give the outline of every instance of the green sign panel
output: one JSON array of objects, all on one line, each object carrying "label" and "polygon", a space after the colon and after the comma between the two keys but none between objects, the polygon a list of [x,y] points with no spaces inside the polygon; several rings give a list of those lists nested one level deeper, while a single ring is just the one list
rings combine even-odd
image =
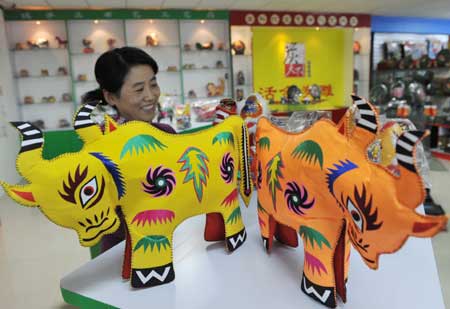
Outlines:
[{"label": "green sign panel", "polygon": [[229,16],[229,11],[206,11],[184,10],[7,10],[4,12],[5,20],[9,21],[16,20],[24,21],[29,20],[74,20],[111,19],[117,19],[121,20],[126,19],[187,19],[224,20],[228,20]]}]

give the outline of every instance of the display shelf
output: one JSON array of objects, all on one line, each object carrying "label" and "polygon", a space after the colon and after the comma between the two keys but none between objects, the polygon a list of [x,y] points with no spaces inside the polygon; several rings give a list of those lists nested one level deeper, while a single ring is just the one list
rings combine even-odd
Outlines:
[{"label": "display shelf", "polygon": [[181,69],[186,72],[191,71],[205,71],[203,70],[209,71],[207,70],[211,71],[228,70],[230,69],[227,67],[223,67],[225,68],[201,68],[185,69]]},{"label": "display shelf", "polygon": [[180,45],[178,44],[163,44],[155,46],[140,45],[134,46],[136,47],[144,50],[148,50],[150,49],[155,50],[159,49],[174,48],[180,48]]},{"label": "display shelf", "polygon": [[70,52],[71,56],[79,57],[82,56],[87,56],[85,57],[92,56],[90,57],[94,56],[98,57],[104,53],[96,52],[91,53],[75,52]]},{"label": "display shelf", "polygon": [[21,102],[18,103],[19,105],[29,107],[43,105],[61,105],[74,104],[73,101],[66,102],[62,101],[58,101],[53,103],[47,102],[37,102],[30,104],[25,103]]},{"label": "display shelf", "polygon": [[208,97],[210,96],[205,96],[193,98],[189,98],[188,96],[184,96],[185,100],[189,100],[191,101],[198,100],[196,101],[209,100],[217,100],[230,97],[229,96],[227,93],[227,95],[219,96],[214,96]]},{"label": "display shelf", "polygon": [[15,53],[20,53],[25,52],[23,53],[34,52],[41,52],[46,51],[44,52],[62,51],[67,51],[67,48],[37,48],[33,49],[10,49],[10,52]]},{"label": "display shelf", "polygon": [[396,69],[376,70],[372,71],[376,74],[390,74],[398,72],[399,73],[404,72],[408,73],[408,72],[427,71],[429,71],[441,73],[441,72],[444,73],[448,72],[450,69],[450,68],[446,67],[436,67],[432,68],[426,68],[400,69]]},{"label": "display shelf", "polygon": [[41,76],[37,75],[31,76],[32,75],[25,77],[18,76],[14,76],[15,79],[19,80],[36,79],[46,79],[63,78],[70,78],[70,76],[68,75],[57,75]]},{"label": "display shelf", "polygon": [[229,51],[229,49],[217,50],[218,49],[208,50],[184,50],[183,48],[182,53],[187,54],[204,53],[228,53]]}]

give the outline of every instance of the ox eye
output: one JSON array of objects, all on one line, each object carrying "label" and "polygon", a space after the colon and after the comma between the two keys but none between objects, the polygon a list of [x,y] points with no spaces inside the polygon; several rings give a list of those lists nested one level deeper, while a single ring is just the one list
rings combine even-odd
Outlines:
[{"label": "ox eye", "polygon": [[224,155],[220,168],[222,178],[224,179],[226,183],[230,183],[233,179],[234,171],[234,161],[232,157],[231,158],[230,153],[228,153]]},{"label": "ox eye", "polygon": [[148,193],[154,197],[167,196],[172,192],[176,184],[176,181],[172,170],[160,166],[155,169],[150,168],[147,173],[146,178],[146,182],[142,183],[144,190],[144,192]]},{"label": "ox eye", "polygon": [[363,222],[362,215],[358,209],[358,207],[357,209],[349,198],[347,201],[347,208],[350,215],[353,221],[360,231],[362,232],[363,228]]},{"label": "ox eye", "polygon": [[85,184],[83,186],[80,191],[80,199],[83,207],[95,196],[98,190],[96,176],[89,181]]}]

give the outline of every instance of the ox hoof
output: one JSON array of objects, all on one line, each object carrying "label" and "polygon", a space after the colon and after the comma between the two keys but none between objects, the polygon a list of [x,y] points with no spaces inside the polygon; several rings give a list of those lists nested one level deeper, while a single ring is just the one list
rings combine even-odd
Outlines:
[{"label": "ox hoof", "polygon": [[243,244],[246,239],[247,235],[245,229],[245,228],[239,232],[233,235],[226,238],[226,242],[228,251],[231,252],[235,251],[238,248]]},{"label": "ox hoof", "polygon": [[172,262],[168,264],[153,268],[139,269],[132,269],[131,286],[135,288],[139,288],[156,286],[168,283],[175,279],[175,275],[173,266]]}]

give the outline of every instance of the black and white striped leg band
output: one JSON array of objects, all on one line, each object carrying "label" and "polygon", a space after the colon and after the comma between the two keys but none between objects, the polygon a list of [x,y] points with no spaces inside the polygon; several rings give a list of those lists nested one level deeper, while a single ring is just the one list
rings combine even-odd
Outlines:
[{"label": "black and white striped leg band", "polygon": [[41,147],[44,141],[42,132],[36,127],[26,122],[11,122],[12,125],[18,129],[22,136],[22,141],[21,146],[20,153],[31,150],[36,149]]}]

